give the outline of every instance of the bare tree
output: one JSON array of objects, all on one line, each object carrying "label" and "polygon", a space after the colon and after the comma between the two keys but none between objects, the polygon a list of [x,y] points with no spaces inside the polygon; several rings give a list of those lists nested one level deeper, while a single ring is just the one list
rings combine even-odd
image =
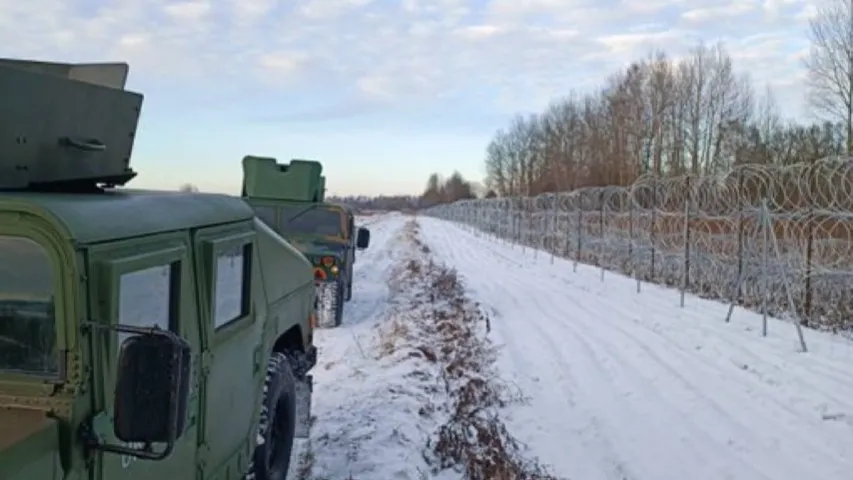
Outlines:
[{"label": "bare tree", "polygon": [[426,187],[422,195],[423,201],[433,204],[441,203],[445,194],[444,190],[443,181],[437,173],[432,173],[428,179]]},{"label": "bare tree", "polygon": [[600,185],[628,185],[643,174],[651,172],[661,176],[683,174],[691,171],[698,174],[723,173],[740,163],[789,164],[841,153],[844,134],[842,123],[825,122],[813,125],[800,125],[782,122],[771,90],[756,98],[750,79],[736,74],[733,60],[721,44],[707,46],[700,44],[685,59],[670,60],[664,52],[657,52],[613,74],[599,91],[584,95],[571,94],[552,103],[540,115],[514,116],[507,128],[498,131],[485,150],[486,184],[499,196],[528,195]]},{"label": "bare tree", "polygon": [[825,0],[819,8],[814,18],[810,20],[809,36],[811,41],[811,50],[806,62],[809,75],[809,102],[816,114],[827,120],[844,124],[845,130],[847,152],[853,152],[853,0]]},{"label": "bare tree", "polygon": [[458,172],[453,172],[453,174],[444,181],[438,173],[431,174],[427,181],[427,185],[421,197],[421,203],[424,205],[434,205],[440,203],[447,203],[459,200],[477,198],[474,192],[475,187],[472,183],[464,179],[462,175]]},{"label": "bare tree", "polygon": [[486,148],[485,166],[486,174],[486,183],[488,187],[495,190],[502,195],[507,195],[511,194],[512,188],[510,181],[510,174],[508,170],[509,163],[507,135],[503,130],[499,130]]}]

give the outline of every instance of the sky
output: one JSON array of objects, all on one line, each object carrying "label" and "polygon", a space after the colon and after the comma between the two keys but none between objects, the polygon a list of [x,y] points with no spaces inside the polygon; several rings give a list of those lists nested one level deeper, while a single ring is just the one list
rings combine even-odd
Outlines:
[{"label": "sky", "polygon": [[322,161],[330,195],[418,194],[421,190],[433,170],[449,176],[455,169],[471,180],[482,180],[484,149],[496,130],[507,125],[514,114],[535,112],[572,90],[587,92],[601,85],[609,74],[659,47],[676,56],[701,42],[723,41],[740,71],[750,73],[759,92],[769,84],[785,116],[804,118],[806,111],[803,59],[808,50],[807,23],[815,8],[813,2],[797,0],[473,0],[0,0],[0,56],[64,62],[122,61],[131,64],[127,88],[145,94],[132,164],[139,173],[133,187],[173,189],[188,181],[205,191],[239,194],[243,155],[273,156],[283,162],[295,157]]}]

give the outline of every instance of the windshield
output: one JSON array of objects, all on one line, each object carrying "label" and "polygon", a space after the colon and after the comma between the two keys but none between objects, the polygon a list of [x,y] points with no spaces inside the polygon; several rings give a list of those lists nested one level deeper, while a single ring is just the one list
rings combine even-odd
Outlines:
[{"label": "windshield", "polygon": [[309,207],[296,205],[281,207],[280,217],[282,224],[281,232],[295,233],[295,232],[321,235],[340,236],[344,236],[342,229],[342,222],[341,213],[337,210],[329,210],[314,206]]},{"label": "windshield", "polygon": [[0,371],[45,375],[58,374],[53,297],[54,274],[52,261],[45,249],[32,240],[20,237],[0,236]]}]

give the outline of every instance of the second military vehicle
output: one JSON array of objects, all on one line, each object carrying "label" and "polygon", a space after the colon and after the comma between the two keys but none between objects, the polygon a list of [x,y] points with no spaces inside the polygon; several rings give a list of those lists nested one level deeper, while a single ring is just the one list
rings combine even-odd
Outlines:
[{"label": "second military vehicle", "polygon": [[356,227],[354,223],[354,213],[346,206],[325,202],[325,180],[320,162],[295,159],[286,164],[278,164],[275,158],[247,156],[243,160],[243,197],[254,209],[258,217],[286,238],[314,264],[314,273],[318,291],[318,322],[321,327],[338,326],[342,323],[344,302],[352,298],[353,270],[356,250],[368,248],[370,239],[370,231],[363,227]]},{"label": "second military vehicle", "polygon": [[317,361],[313,340],[315,293],[312,265],[284,239],[255,217],[253,210],[239,198],[213,194],[144,191],[119,188],[137,175],[129,164],[143,96],[123,89],[128,70],[127,64],[76,65],[0,59],[0,421],[0,480],[122,480],[126,479],[281,480],[287,476],[294,436],[307,436],[312,380],[308,373]]}]

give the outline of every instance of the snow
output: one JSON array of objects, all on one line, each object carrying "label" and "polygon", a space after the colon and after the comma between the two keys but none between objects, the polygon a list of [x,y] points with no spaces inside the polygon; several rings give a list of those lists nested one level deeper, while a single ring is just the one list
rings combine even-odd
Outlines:
[{"label": "snow", "polygon": [[[575,273],[571,262],[500,241],[481,233],[434,218],[419,217],[421,248],[404,234],[409,217],[397,213],[358,218],[356,222],[371,229],[372,244],[357,256],[353,300],[345,306],[343,326],[315,332],[320,357],[314,370],[313,423],[310,440],[296,442],[291,479],[462,479],[464,475],[453,471],[431,474],[425,450],[442,421],[443,389],[439,384],[437,366],[410,354],[413,346],[427,337],[417,320],[427,306],[417,301],[423,290],[405,278],[405,265],[412,261],[444,263],[456,269],[469,296],[491,320],[487,339],[499,347],[496,368],[510,390],[522,392],[526,401],[509,404],[498,412],[510,433],[525,444],[527,457],[536,458],[558,477],[579,480],[775,480],[800,479],[841,480],[853,477],[853,348],[848,340],[807,329],[808,353],[801,353],[793,325],[771,318],[767,337],[761,337],[761,315],[736,307],[730,323],[725,322],[728,305],[688,295],[681,309],[677,291],[646,283],[638,293],[636,280],[580,264]],[[434,415],[422,414],[437,407]]]},{"label": "snow", "polygon": [[731,324],[723,323],[728,305],[688,296],[684,309],[678,307],[678,292],[646,283],[638,295],[635,280],[608,272],[602,282],[600,269],[581,264],[573,274],[571,262],[510,245],[441,220],[421,217],[422,235],[438,261],[452,264],[467,283],[469,293],[492,317],[492,339],[503,349],[499,365],[506,380],[514,382],[529,399],[528,405],[510,407],[505,415],[509,428],[558,476],[582,479],[716,479],[844,479],[853,477],[853,422],[843,420],[853,417],[853,350],[847,340],[808,330],[809,354],[800,353],[792,325],[773,320],[768,337],[760,337],[761,315],[736,308]]},{"label": "snow", "polygon": [[[297,440],[288,478],[345,479],[352,475],[354,479],[417,478],[414,471],[423,464],[417,446],[423,444],[425,437],[418,420],[417,410],[421,388],[408,374],[419,369],[414,358],[407,362],[381,355],[383,336],[382,328],[400,310],[396,303],[407,304],[404,292],[392,292],[392,280],[410,253],[402,233],[406,218],[401,215],[390,214],[377,218],[358,218],[356,223],[371,229],[371,246],[366,250],[357,252],[354,267],[353,298],[344,308],[344,323],[338,328],[317,330],[314,340],[318,348],[318,364],[312,371],[315,380],[311,414],[316,417],[309,441]],[[300,472],[310,470],[310,475]]]}]

